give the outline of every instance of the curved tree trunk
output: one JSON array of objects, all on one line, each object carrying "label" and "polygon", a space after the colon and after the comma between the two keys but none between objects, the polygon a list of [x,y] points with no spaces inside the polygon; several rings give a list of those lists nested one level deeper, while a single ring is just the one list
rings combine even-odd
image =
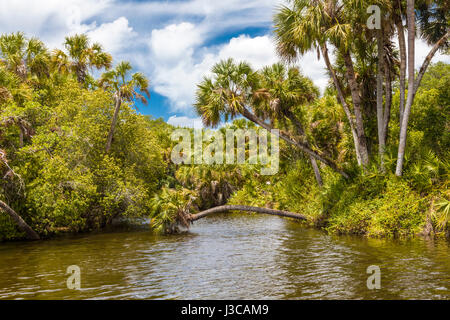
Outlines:
[{"label": "curved tree trunk", "polygon": [[422,80],[423,76],[437,51],[447,40],[450,36],[450,31],[448,31],[445,35],[436,42],[426,57],[418,73],[417,79],[415,80],[414,89],[414,94],[413,98],[414,98],[416,94]]},{"label": "curved tree trunk", "polygon": [[21,218],[18,214],[5,203],[2,201],[0,201],[0,209],[4,211],[12,218],[19,228],[22,231],[26,233],[27,239],[32,240],[39,240],[40,238],[38,234]]},{"label": "curved tree trunk", "polygon": [[190,214],[187,219],[188,221],[192,222],[200,219],[212,214],[220,213],[224,213],[230,211],[239,211],[252,212],[264,214],[273,215],[292,218],[305,221],[307,220],[307,217],[300,214],[287,211],[277,210],[265,208],[247,206],[239,205],[223,205],[225,206],[220,206],[203,211],[196,214]]},{"label": "curved tree trunk", "polygon": [[106,146],[105,150],[108,154],[111,148],[111,147],[114,134],[118,119],[120,109],[121,105],[121,100],[118,96],[114,99],[116,99],[115,104],[115,109],[111,125],[110,130],[108,134]]},{"label": "curved tree trunk", "polygon": [[[316,152],[307,147],[305,144],[294,140],[287,135],[280,132],[278,135],[278,137],[291,144],[296,146],[304,152],[318,160],[328,166],[336,172],[340,174],[345,178],[348,179],[349,175],[338,167],[338,166],[335,162],[320,155]],[[256,124],[269,131],[270,132],[273,128],[268,124],[249,111],[242,105],[242,110],[241,114],[246,118]]]}]

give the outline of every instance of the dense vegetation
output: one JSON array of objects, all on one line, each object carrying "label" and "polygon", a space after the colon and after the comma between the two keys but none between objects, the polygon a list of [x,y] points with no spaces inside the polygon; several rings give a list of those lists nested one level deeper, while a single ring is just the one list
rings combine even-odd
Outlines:
[{"label": "dense vegetation", "polygon": [[[383,17],[380,30],[371,30],[366,27],[368,1],[304,1],[296,0],[279,9],[275,17],[275,36],[279,55],[284,61],[292,62],[307,51],[317,49],[330,75],[330,84],[323,95],[297,67],[280,63],[255,71],[247,63],[228,60],[219,62],[212,70],[212,76],[199,83],[195,108],[206,126],[216,127],[224,120],[233,120],[217,130],[222,132],[228,128],[280,129],[280,172],[272,176],[260,175],[260,165],[175,165],[170,162],[170,154],[175,142],[170,140],[174,127],[138,113],[133,102],[138,99],[147,103],[150,82],[141,72],[131,74],[132,68],[128,61],[113,65],[112,57],[83,35],[67,37],[63,50],[49,51],[40,40],[17,33],[0,36],[0,202],[9,206],[42,238],[65,232],[81,232],[103,228],[116,219],[150,217],[152,228],[162,232],[176,232],[180,226],[189,227],[191,213],[226,204],[246,205],[298,212],[308,217],[307,223],[337,233],[349,233],[370,236],[403,236],[448,232],[450,217],[449,171],[450,167],[450,65],[443,63],[429,64],[436,51],[449,52],[449,9],[446,1],[370,1],[391,14]],[[413,47],[417,25],[419,35],[431,45],[432,49],[418,72],[407,61],[415,58]],[[0,241],[25,237],[10,216],[0,210]],[[408,52],[404,36],[404,21],[408,26]],[[104,72],[97,80],[92,74],[93,68]],[[334,63],[328,54],[331,48],[336,58]],[[394,46],[397,36],[400,49]]]},{"label": "dense vegetation", "polygon": [[[161,120],[153,120],[137,113],[131,101],[134,89],[143,89],[147,82],[141,74],[131,75],[128,83],[114,85],[114,72],[127,73],[132,67],[123,62],[96,82],[87,71],[92,67],[111,67],[111,59],[98,44],[90,45],[85,35],[68,38],[65,44],[67,55],[62,51],[49,52],[38,39],[26,39],[21,32],[0,37],[1,60],[0,75],[1,170],[0,199],[8,204],[42,237],[65,231],[76,232],[102,228],[118,217],[138,217],[146,215],[149,209],[149,200],[160,187],[162,179],[166,173],[165,148],[169,148],[169,126]],[[0,239],[9,239],[21,236],[10,217],[2,213],[0,217]],[[121,103],[120,108],[120,123],[115,129],[110,150],[106,151],[108,134],[111,130],[118,99]]]}]

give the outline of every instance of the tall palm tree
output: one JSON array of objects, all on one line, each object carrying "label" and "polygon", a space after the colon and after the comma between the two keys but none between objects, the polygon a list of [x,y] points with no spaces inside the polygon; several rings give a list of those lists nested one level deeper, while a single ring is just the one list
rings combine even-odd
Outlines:
[{"label": "tall palm tree", "polygon": [[52,60],[53,67],[60,72],[73,72],[76,76],[79,83],[84,84],[90,68],[103,69],[109,69],[112,65],[112,56],[108,53],[104,52],[102,46],[98,43],[90,44],[89,38],[85,34],[77,35],[71,36],[65,38],[64,46],[67,51],[67,55],[64,51],[58,49],[53,51]]},{"label": "tall palm tree", "polygon": [[150,98],[149,87],[149,81],[144,74],[138,72],[131,75],[129,75],[132,68],[131,64],[128,62],[120,62],[114,69],[104,73],[99,80],[99,85],[104,88],[113,92],[115,103],[115,108],[110,130],[107,138],[106,149],[107,154],[110,151],[115,130],[117,123],[120,110],[122,103],[127,101],[130,102],[137,98],[145,104],[148,103],[147,99],[139,92],[142,92]]},{"label": "tall palm tree", "polygon": [[[285,123],[285,120],[289,120],[294,126],[298,134],[307,147],[312,148],[306,137],[305,131],[301,122],[293,109],[307,102],[311,102],[318,97],[318,90],[315,88],[310,80],[302,76],[299,69],[294,67],[288,69],[280,62],[269,67],[265,67],[261,72],[261,88],[256,93],[256,97],[261,96],[262,108],[273,123],[274,118],[281,123]],[[316,159],[310,155],[310,161],[313,168],[317,183],[322,187],[323,183]]]},{"label": "tall palm tree", "polygon": [[[282,6],[274,17],[275,29],[275,36],[277,44],[277,50],[280,56],[289,61],[295,60],[301,55],[313,49],[321,52],[332,78],[337,91],[339,100],[347,116],[354,140],[358,162],[366,166],[369,161],[369,157],[364,129],[360,91],[357,81],[350,50],[350,41],[358,34],[352,29],[353,25],[346,17],[346,10],[350,9],[347,2],[332,0],[290,0],[288,6]],[[350,90],[354,108],[354,119],[344,96],[341,85],[331,64],[328,53],[327,43],[331,43],[343,57],[346,68],[346,79]]]},{"label": "tall palm tree", "polygon": [[[221,121],[223,117],[226,120],[235,118],[240,115],[269,131],[275,128],[257,115],[263,113],[259,106],[258,99],[258,83],[259,76],[248,64],[243,62],[237,64],[231,59],[217,63],[212,69],[213,77],[204,79],[202,83],[198,85],[195,107],[198,114],[202,117],[203,123],[207,126],[216,127]],[[285,141],[297,147],[302,151],[320,161],[342,175],[343,177],[348,178],[348,174],[341,170],[335,162],[325,157],[314,151],[304,143],[296,140],[291,137],[289,133],[281,131],[278,136]]]}]

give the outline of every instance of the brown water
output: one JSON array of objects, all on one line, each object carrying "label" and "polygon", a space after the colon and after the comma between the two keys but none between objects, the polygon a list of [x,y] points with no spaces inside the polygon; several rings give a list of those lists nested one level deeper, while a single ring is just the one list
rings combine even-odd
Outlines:
[{"label": "brown water", "polygon": [[[146,231],[124,231],[29,243],[0,243],[0,299],[413,299],[450,299],[450,247],[447,241],[427,241],[420,239],[403,241],[365,239],[354,237],[331,236],[316,230],[305,229],[298,224],[278,217],[250,215],[221,215],[198,221],[189,233],[177,236],[157,237]],[[81,291],[67,290],[66,268],[71,265],[78,265],[81,269]],[[381,270],[381,290],[368,290],[366,283],[368,276],[366,270],[369,265],[378,265]]]}]

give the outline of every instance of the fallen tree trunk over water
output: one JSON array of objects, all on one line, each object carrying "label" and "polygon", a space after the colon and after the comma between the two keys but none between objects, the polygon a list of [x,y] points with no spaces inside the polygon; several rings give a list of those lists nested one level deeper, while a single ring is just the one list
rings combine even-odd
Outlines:
[{"label": "fallen tree trunk over water", "polygon": [[1,209],[7,213],[14,221],[17,225],[21,231],[25,232],[27,239],[32,240],[39,240],[40,238],[38,234],[21,218],[18,214],[5,203],[2,201],[0,201],[0,209]]},{"label": "fallen tree trunk over water", "polygon": [[220,206],[203,211],[196,214],[190,214],[187,218],[188,221],[192,222],[200,219],[212,214],[218,213],[222,213],[230,211],[239,211],[252,212],[264,214],[274,215],[283,217],[287,217],[302,220],[307,220],[307,217],[300,214],[287,211],[277,210],[265,208],[247,206],[239,205],[223,205],[225,206]]}]

